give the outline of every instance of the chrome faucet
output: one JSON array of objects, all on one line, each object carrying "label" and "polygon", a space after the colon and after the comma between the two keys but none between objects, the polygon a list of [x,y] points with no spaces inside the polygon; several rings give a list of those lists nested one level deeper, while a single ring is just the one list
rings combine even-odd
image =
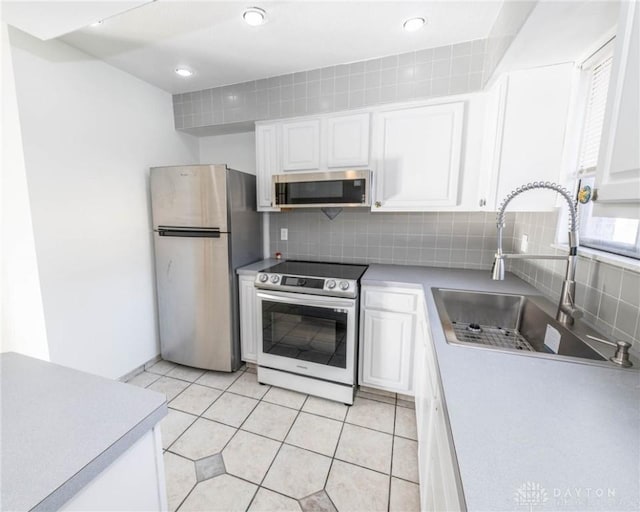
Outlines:
[{"label": "chrome faucet", "polygon": [[[565,325],[572,325],[574,321],[582,316],[582,312],[575,307],[575,275],[577,252],[579,242],[578,233],[578,220],[577,203],[572,197],[569,191],[559,185],[549,182],[534,182],[523,186],[519,187],[506,196],[499,208],[497,216],[497,227],[498,233],[497,250],[492,270],[492,279],[497,280],[503,280],[505,271],[505,259],[542,259],[567,260],[567,265],[556,316],[556,320]],[[510,201],[521,193],[536,189],[548,189],[559,193],[565,200],[569,209],[569,254],[565,256],[522,254],[503,253],[502,246],[502,238],[505,225],[505,210]]]}]

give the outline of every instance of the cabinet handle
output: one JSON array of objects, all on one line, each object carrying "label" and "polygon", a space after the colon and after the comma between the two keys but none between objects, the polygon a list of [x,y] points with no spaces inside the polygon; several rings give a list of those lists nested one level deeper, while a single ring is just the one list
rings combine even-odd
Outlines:
[{"label": "cabinet handle", "polygon": [[486,200],[484,199],[480,199],[479,204],[480,207],[484,207],[486,204]]},{"label": "cabinet handle", "polygon": [[381,206],[381,202],[380,201],[376,201],[375,203],[375,207],[378,208],[382,207]]}]

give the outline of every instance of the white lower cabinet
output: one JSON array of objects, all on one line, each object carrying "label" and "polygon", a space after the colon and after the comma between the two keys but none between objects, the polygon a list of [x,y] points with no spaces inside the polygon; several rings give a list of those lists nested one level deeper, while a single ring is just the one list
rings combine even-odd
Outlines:
[{"label": "white lower cabinet", "polygon": [[413,394],[413,361],[416,307],[420,293],[414,289],[390,288],[385,287],[363,286],[362,291],[360,330],[360,358],[359,383],[366,386],[409,395]]},{"label": "white lower cabinet", "polygon": [[417,314],[415,362],[415,397],[418,440],[418,451],[421,511],[456,511],[465,509],[456,468],[456,459],[452,441],[449,432],[448,421],[444,408],[442,392],[435,353],[422,303]]},{"label": "white lower cabinet", "polygon": [[257,363],[257,346],[258,334],[257,330],[258,306],[256,292],[254,285],[255,276],[251,275],[239,275],[239,300],[240,322],[241,358],[244,362]]},{"label": "white lower cabinet", "polygon": [[82,488],[79,492],[60,507],[62,511],[112,510],[143,511],[168,509],[160,426],[156,425]]}]

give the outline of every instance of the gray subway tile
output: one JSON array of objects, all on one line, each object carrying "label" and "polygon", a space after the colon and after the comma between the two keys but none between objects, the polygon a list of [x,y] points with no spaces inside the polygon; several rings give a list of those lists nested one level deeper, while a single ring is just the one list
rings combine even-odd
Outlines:
[{"label": "gray subway tile", "polygon": [[335,69],[334,65],[329,67],[321,68],[321,79],[333,79],[335,76]]},{"label": "gray subway tile", "polygon": [[313,70],[307,71],[307,80],[308,82],[313,81],[317,81],[321,80],[322,76],[322,69],[315,69]]},{"label": "gray subway tile", "polygon": [[349,90],[350,92],[363,90],[365,87],[365,74],[351,74],[349,78]]},{"label": "gray subway tile", "polygon": [[365,84],[365,89],[378,88],[381,86],[381,79],[380,70],[376,70],[378,71],[366,72],[364,76]]},{"label": "gray subway tile", "polygon": [[339,76],[335,78],[334,85],[334,90],[336,94],[347,93],[349,89],[349,76]]},{"label": "gray subway tile", "polygon": [[293,74],[293,81],[294,85],[297,84],[302,84],[307,82],[307,74],[306,70],[301,72],[297,72]]}]

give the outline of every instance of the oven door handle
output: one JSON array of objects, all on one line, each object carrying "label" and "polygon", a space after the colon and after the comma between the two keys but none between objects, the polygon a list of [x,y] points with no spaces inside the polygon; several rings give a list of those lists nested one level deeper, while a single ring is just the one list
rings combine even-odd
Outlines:
[{"label": "oven door handle", "polygon": [[349,308],[354,306],[354,300],[344,300],[333,298],[327,301],[312,299],[307,295],[303,298],[296,297],[295,294],[281,295],[277,295],[258,292],[256,297],[263,299],[284,303],[296,305],[311,306],[331,308]]}]

